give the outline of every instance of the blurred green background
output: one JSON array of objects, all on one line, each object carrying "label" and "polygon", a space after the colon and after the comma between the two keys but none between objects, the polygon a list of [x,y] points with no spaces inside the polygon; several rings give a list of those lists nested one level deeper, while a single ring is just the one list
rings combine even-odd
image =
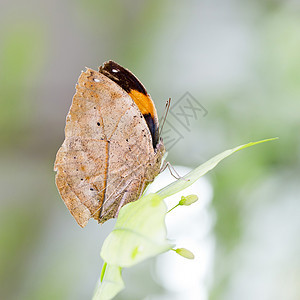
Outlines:
[{"label": "blurred green background", "polygon": [[[95,69],[106,60],[112,59],[134,72],[147,88],[155,102],[161,117],[166,101],[170,96],[174,104],[187,91],[208,110],[208,115],[194,123],[191,132],[184,132],[184,138],[169,151],[168,160],[173,164],[195,167],[221,151],[246,142],[278,136],[279,140],[246,150],[225,161],[207,176],[213,186],[214,195],[212,208],[215,212],[214,235],[216,239],[214,268],[209,279],[209,299],[273,299],[300,300],[300,174],[299,170],[300,142],[300,2],[289,0],[240,1],[236,0],[172,1],[78,1],[13,1],[1,0],[0,5],[0,166],[1,170],[0,241],[0,299],[90,299],[101,269],[100,249],[103,241],[114,224],[111,220],[101,227],[93,221],[83,230],[75,223],[58,195],[54,182],[53,165],[56,153],[64,138],[65,117],[69,108],[78,76],[85,66]],[[134,270],[139,278],[138,288],[129,284],[125,293],[119,295],[117,299],[159,299],[151,295],[164,294],[163,288],[151,278],[151,271],[139,273],[139,266]]]}]

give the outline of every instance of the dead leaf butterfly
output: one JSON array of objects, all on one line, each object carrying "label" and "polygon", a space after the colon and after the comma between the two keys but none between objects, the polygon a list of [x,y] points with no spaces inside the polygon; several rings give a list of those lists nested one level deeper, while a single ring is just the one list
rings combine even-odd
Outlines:
[{"label": "dead leaf butterfly", "polygon": [[122,206],[139,198],[148,184],[154,180],[160,169],[162,159],[165,149],[162,141],[159,137],[158,128],[159,127],[157,113],[153,101],[141,83],[131,72],[112,61],[107,61],[96,71],[88,68],[80,75],[76,87],[76,91],[66,120],[65,139],[57,154],[54,169],[56,173],[56,184],[59,192],[65,204],[79,225],[84,228],[90,218],[94,218],[100,223],[117,216]]}]

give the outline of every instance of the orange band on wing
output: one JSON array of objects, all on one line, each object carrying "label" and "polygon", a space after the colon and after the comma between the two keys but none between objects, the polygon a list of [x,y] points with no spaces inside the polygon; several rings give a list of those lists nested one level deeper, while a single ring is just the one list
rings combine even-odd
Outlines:
[{"label": "orange band on wing", "polygon": [[150,114],[152,118],[156,121],[157,119],[157,115],[156,110],[154,106],[154,104],[150,97],[136,90],[130,90],[129,94],[130,96],[136,104],[143,115],[145,115]]}]

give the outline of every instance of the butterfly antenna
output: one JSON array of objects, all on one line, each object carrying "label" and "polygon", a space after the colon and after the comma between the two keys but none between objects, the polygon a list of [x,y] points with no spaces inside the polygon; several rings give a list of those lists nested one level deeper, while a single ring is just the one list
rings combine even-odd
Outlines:
[{"label": "butterfly antenna", "polygon": [[171,99],[170,97],[166,102],[165,110],[163,116],[162,125],[160,126],[159,133],[159,137],[160,137],[163,130],[164,125],[169,111]]}]

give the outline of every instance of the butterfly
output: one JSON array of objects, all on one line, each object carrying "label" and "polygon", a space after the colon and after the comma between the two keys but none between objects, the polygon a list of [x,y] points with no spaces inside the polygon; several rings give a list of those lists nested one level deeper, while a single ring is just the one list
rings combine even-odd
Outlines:
[{"label": "butterfly", "polygon": [[78,224],[82,227],[86,226],[89,219],[93,218],[102,223],[117,216],[122,206],[139,198],[149,183],[153,181],[160,171],[161,164],[165,149],[163,142],[159,135],[159,124],[155,106],[150,96],[140,81],[128,70],[113,61],[107,61],[96,71],[88,68],[79,76],[71,106],[66,119],[65,134],[65,140],[57,153],[54,168],[56,172],[56,185],[61,197]]}]

